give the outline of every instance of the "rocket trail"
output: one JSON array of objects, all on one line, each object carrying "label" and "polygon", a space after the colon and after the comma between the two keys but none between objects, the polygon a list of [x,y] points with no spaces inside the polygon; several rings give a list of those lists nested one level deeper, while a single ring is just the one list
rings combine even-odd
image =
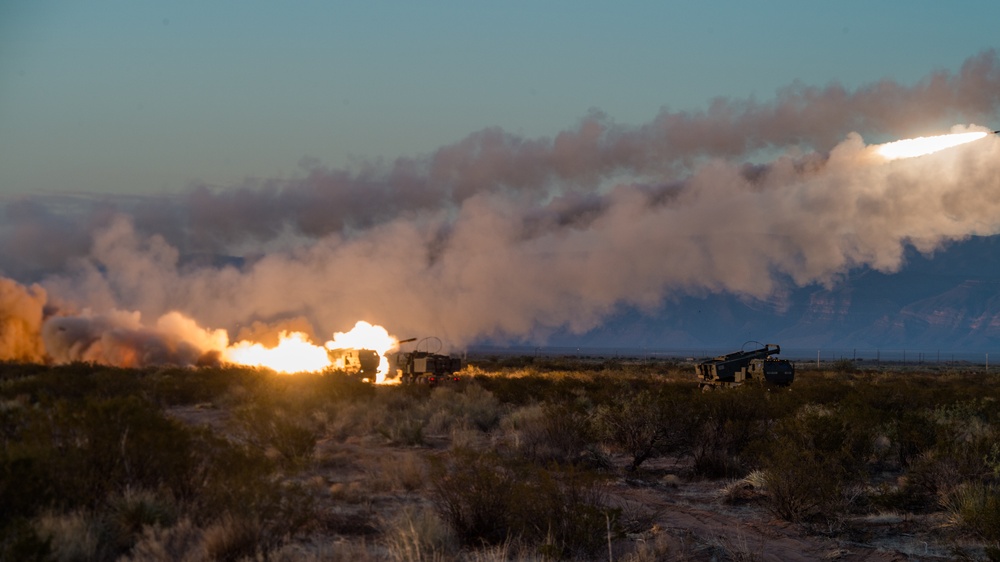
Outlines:
[{"label": "rocket trail", "polygon": [[[784,92],[772,103],[720,101],[701,114],[664,113],[645,126],[625,129],[595,115],[552,139],[524,140],[497,130],[483,131],[421,158],[352,171],[312,169],[301,179],[217,190],[195,189],[180,197],[101,201],[25,199],[6,205],[8,220],[0,228],[0,358],[190,364],[224,340],[257,343],[282,331],[306,333],[314,346],[363,319],[398,334],[434,334],[456,348],[484,338],[540,340],[553,330],[587,331],[621,307],[655,309],[674,296],[724,292],[777,301],[791,286],[832,285],[854,268],[897,271],[908,246],[928,253],[953,240],[1000,233],[1000,139],[979,127],[959,127],[948,137],[978,139],[918,157],[886,159],[852,130],[881,134],[913,122],[915,114],[932,121],[951,115],[995,119],[1000,103],[1000,62],[992,51],[969,59],[957,75],[936,74],[911,88],[884,82],[854,90],[801,88]],[[774,146],[788,147],[764,164],[747,164]]]}]

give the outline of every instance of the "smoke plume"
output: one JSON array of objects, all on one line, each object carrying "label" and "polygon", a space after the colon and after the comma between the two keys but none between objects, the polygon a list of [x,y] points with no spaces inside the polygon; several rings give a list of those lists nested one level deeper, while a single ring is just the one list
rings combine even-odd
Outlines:
[{"label": "smoke plume", "polygon": [[[886,80],[851,91],[839,86],[786,88],[772,102],[717,100],[698,114],[664,111],[648,124],[625,128],[596,113],[552,139],[524,139],[497,129],[486,129],[425,156],[345,171],[312,166],[298,180],[254,182],[228,189],[195,188],[178,196],[123,199],[28,199],[7,205],[6,214],[21,218],[0,227],[0,271],[21,282],[38,281],[45,289],[0,279],[0,352],[6,358],[82,359],[121,364],[196,363],[205,352],[225,347],[228,334],[263,332],[293,320],[320,335],[345,330],[361,318],[402,336],[436,335],[456,347],[487,338],[532,339],[558,329],[588,331],[621,306],[655,308],[671,295],[727,292],[765,300],[792,285],[833,284],[855,267],[897,271],[907,246],[928,254],[951,240],[1000,233],[1000,139],[995,136],[927,156],[888,162],[878,158],[860,135],[905,136],[948,119],[989,122],[1000,107],[1000,62],[992,51],[968,59],[957,74],[938,72],[909,87]],[[7,334],[34,334],[34,347],[7,343],[24,339]]]}]

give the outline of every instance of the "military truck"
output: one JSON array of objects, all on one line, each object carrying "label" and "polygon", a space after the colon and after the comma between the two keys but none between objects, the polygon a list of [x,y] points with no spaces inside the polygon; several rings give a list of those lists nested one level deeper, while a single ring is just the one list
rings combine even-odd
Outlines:
[{"label": "military truck", "polygon": [[364,380],[372,382],[376,381],[376,376],[381,359],[375,350],[346,348],[328,350],[328,355],[335,369],[342,370],[345,374],[359,376]]},{"label": "military truck", "polygon": [[780,346],[776,344],[761,344],[757,342],[747,342],[758,344],[760,348],[730,353],[700,362],[695,367],[700,386],[703,391],[709,391],[718,388],[739,386],[748,381],[777,386],[789,386],[794,380],[794,365],[789,361],[772,357],[780,353]]},{"label": "military truck", "polygon": [[[434,336],[420,340],[414,350],[408,352],[400,350],[390,358],[390,373],[396,375],[402,383],[421,383],[434,385],[443,382],[452,382],[459,381],[460,377],[455,373],[463,368],[463,362],[462,358],[438,353],[442,346],[440,340]],[[415,341],[416,338],[399,341],[400,345]]]}]

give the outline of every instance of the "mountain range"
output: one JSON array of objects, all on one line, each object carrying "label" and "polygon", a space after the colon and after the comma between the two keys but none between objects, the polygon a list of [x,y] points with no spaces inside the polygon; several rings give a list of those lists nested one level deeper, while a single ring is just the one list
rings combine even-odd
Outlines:
[{"label": "mountain range", "polygon": [[621,309],[599,327],[583,334],[557,333],[547,339],[546,345],[566,347],[677,350],[737,350],[745,341],[774,342],[789,350],[861,355],[872,357],[901,356],[910,350],[910,358],[973,355],[1000,350],[1000,235],[956,242],[928,256],[908,248],[903,265],[897,273],[887,274],[868,269],[854,270],[830,288],[816,285],[789,288],[764,301],[726,294],[670,298],[656,310]]}]

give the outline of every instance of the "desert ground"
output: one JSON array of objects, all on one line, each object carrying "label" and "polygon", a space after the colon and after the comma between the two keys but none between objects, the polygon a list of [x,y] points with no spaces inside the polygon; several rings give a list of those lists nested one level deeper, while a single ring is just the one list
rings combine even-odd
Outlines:
[{"label": "desert ground", "polygon": [[373,385],[341,373],[281,375],[265,370],[229,367],[120,369],[88,364],[57,366],[3,364],[0,369],[3,452],[0,492],[4,560],[305,560],[324,561],[509,560],[995,560],[1000,554],[1000,412],[996,406],[998,377],[975,366],[922,369],[866,368],[850,362],[800,367],[789,389],[753,385],[707,393],[699,390],[691,365],[682,361],[587,358],[486,357],[470,360],[459,381],[435,385]]}]

